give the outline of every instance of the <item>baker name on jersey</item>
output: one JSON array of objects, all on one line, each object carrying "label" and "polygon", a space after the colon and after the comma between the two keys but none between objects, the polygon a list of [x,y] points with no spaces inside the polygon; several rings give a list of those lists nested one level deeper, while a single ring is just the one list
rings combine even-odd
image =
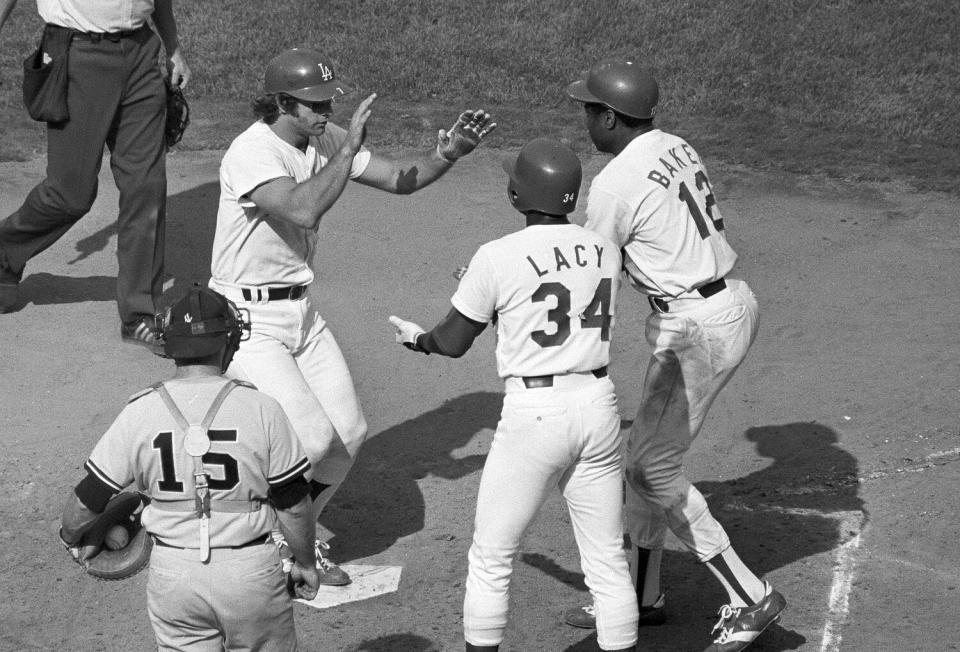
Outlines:
[{"label": "baker name on jersey", "polygon": [[[681,170],[691,165],[699,165],[699,160],[695,158],[694,153],[689,145],[685,143],[682,145],[668,149],[659,159],[660,167],[650,170],[647,175],[647,178],[662,185],[665,188],[669,188],[671,179]],[[682,150],[682,154],[678,153],[677,149]]]},{"label": "baker name on jersey", "polygon": [[568,269],[572,269],[573,265],[580,267],[586,267],[591,265],[595,257],[596,265],[600,269],[604,247],[596,244],[592,245],[592,253],[587,245],[576,244],[565,255],[561,248],[556,246],[553,247],[553,260],[545,257],[536,262],[530,255],[526,257],[529,262],[540,278],[553,271],[559,272]]}]

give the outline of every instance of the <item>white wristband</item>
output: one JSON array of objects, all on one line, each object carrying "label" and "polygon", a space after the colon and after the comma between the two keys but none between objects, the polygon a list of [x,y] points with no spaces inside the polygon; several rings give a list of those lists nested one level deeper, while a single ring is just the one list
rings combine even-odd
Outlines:
[{"label": "white wristband", "polygon": [[439,143],[438,142],[436,150],[439,157],[446,162],[452,165],[456,162],[456,159],[451,159],[444,155],[442,151]]}]

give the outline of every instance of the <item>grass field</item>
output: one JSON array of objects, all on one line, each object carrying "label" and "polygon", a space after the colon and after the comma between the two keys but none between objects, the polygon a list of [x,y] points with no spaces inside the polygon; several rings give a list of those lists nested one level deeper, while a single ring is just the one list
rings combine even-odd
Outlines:
[{"label": "grass field", "polygon": [[[310,46],[330,55],[342,78],[379,97],[370,137],[376,146],[421,146],[462,107],[481,105],[497,115],[501,127],[491,146],[513,147],[539,134],[567,139],[582,152],[590,152],[577,107],[567,101],[562,89],[600,57],[625,54],[647,63],[659,76],[662,89],[660,124],[685,136],[709,156],[754,167],[868,180],[899,180],[917,188],[960,192],[960,119],[955,109],[960,65],[960,6],[954,0],[927,0],[918,4],[896,0],[723,0],[708,2],[701,0],[422,0],[414,3],[389,0],[277,0],[267,5],[247,0],[181,0],[175,3],[185,51],[195,75],[187,94],[194,106],[194,122],[181,147],[188,149],[221,149],[250,118],[246,103],[256,90],[266,61],[285,47]],[[20,63],[39,33],[40,21],[31,2],[20,2],[1,36],[0,107],[5,112],[0,160],[17,160],[43,153],[42,127],[29,121],[20,103]]]}]

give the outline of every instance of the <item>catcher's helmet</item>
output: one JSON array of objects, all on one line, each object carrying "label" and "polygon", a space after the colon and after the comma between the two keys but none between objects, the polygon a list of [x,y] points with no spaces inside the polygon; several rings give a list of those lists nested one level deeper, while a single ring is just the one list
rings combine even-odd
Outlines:
[{"label": "catcher's helmet", "polygon": [[161,329],[165,355],[177,360],[205,358],[221,352],[221,371],[226,369],[245,334],[249,335],[249,325],[235,304],[219,293],[195,283],[186,295],[169,307],[163,317]]},{"label": "catcher's helmet", "polygon": [[503,162],[503,167],[509,176],[508,193],[511,202],[519,212],[534,210],[551,215],[566,215],[575,209],[582,178],[581,162],[572,150],[559,142],[546,138],[537,138],[523,146],[515,160],[508,159]]},{"label": "catcher's helmet", "polygon": [[333,69],[328,60],[318,53],[311,50],[294,48],[283,52],[272,59],[268,64],[265,74],[264,89],[265,93],[284,93],[298,99],[308,102],[326,101],[351,92],[350,88],[337,79]]},{"label": "catcher's helmet", "polygon": [[651,73],[629,60],[621,59],[607,59],[596,63],[591,68],[585,78],[569,84],[566,90],[568,96],[579,102],[602,104],[621,114],[639,119],[648,119],[653,117],[659,97],[659,90],[657,82]]}]

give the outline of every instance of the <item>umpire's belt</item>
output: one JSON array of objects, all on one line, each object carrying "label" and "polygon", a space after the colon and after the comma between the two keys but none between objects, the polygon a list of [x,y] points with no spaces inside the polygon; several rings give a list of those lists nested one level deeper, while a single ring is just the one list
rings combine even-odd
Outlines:
[{"label": "umpire's belt", "polygon": [[294,286],[275,288],[242,288],[241,292],[245,301],[262,302],[266,301],[291,300],[297,300],[305,294],[308,287],[307,285]]},{"label": "umpire's belt", "polygon": [[[554,383],[554,375],[545,375],[541,376],[532,376],[522,377],[522,381],[527,389],[540,388],[546,388],[553,387]],[[608,374],[606,365],[589,372],[597,379],[607,377]]]},{"label": "umpire's belt", "polygon": [[[710,282],[690,292],[695,293],[704,298],[709,298],[723,290],[727,287],[724,277],[720,279]],[[652,309],[658,312],[665,313],[669,312],[669,301],[661,297],[647,296]]]},{"label": "umpire's belt", "polygon": [[113,42],[118,42],[123,39],[135,37],[146,31],[151,31],[147,23],[137,29],[112,32],[85,32],[53,24],[49,24],[52,28],[70,31],[74,38],[88,40],[94,43],[98,43],[102,40],[107,40]]},{"label": "umpire's belt", "polygon": [[[265,535],[261,535],[249,541],[239,545],[233,546],[215,546],[214,549],[239,549],[266,544],[270,538],[269,534]],[[181,546],[176,546],[166,542],[155,536],[154,537],[154,541],[158,546],[183,550],[189,549]]]}]

